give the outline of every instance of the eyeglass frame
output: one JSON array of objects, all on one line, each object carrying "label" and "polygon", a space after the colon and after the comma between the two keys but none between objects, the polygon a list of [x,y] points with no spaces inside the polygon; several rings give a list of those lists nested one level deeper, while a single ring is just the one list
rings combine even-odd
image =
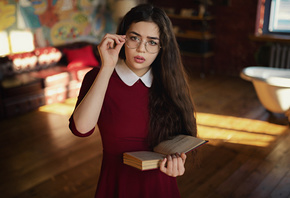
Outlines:
[{"label": "eyeglass frame", "polygon": [[[127,41],[131,38],[127,38],[126,36],[125,40],[127,40],[125,42],[126,46],[130,49],[137,49],[141,44],[142,42],[143,44],[143,40],[141,38],[140,43],[139,41],[137,47],[131,48],[133,47],[128,46]],[[149,41],[146,41],[144,45],[147,52],[151,54],[155,54],[158,53],[161,48],[162,48],[159,44],[158,42],[158,45],[159,48],[157,52],[149,52],[147,49],[147,45]]]}]

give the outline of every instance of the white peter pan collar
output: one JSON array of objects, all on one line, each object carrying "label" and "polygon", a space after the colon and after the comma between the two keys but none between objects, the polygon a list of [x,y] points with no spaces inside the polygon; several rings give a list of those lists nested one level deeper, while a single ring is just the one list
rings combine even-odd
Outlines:
[{"label": "white peter pan collar", "polygon": [[119,60],[115,68],[116,72],[121,79],[126,85],[131,86],[135,84],[139,79],[144,83],[146,87],[150,88],[152,84],[153,77],[152,73],[151,68],[141,77],[137,76],[126,64],[124,60],[120,59]]}]

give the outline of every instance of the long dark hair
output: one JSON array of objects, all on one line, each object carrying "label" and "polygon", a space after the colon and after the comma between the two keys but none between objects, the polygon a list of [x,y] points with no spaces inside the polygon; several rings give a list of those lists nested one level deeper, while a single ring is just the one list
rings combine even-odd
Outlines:
[{"label": "long dark hair", "polygon": [[[163,10],[152,5],[148,4],[142,4],[131,9],[124,17],[121,21],[117,30],[117,34],[125,35],[131,24],[143,21],[154,22],[159,27],[161,48],[159,53],[155,60],[151,65],[153,76],[153,82],[150,89],[149,104],[150,120],[149,143],[152,148],[162,141],[176,135],[181,134],[196,136],[197,134],[195,114],[194,106],[192,101],[186,76],[182,62],[178,45],[174,33],[173,33],[171,21]],[[121,59],[126,59],[124,45],[119,55]]]}]

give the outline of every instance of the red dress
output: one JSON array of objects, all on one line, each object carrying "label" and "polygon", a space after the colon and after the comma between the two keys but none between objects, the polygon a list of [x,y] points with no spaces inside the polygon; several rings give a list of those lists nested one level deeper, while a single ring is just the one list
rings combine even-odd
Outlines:
[{"label": "red dress", "polygon": [[[122,163],[122,153],[130,151],[149,150],[147,139],[149,119],[148,104],[148,95],[149,89],[140,80],[132,86],[127,86],[119,77],[115,70],[109,82],[103,105],[98,122],[103,144],[103,158],[101,172],[95,197],[100,198],[150,198],[155,197],[178,198],[180,195],[177,184],[176,178],[168,176],[160,171],[159,169],[146,171],[141,171]],[[98,68],[94,68],[85,76],[78,99],[77,104],[78,105],[92,84],[99,70]],[[76,130],[74,122],[71,116],[70,121],[70,128],[75,135],[80,136],[88,136],[95,130],[93,129],[85,134],[81,134]]]}]

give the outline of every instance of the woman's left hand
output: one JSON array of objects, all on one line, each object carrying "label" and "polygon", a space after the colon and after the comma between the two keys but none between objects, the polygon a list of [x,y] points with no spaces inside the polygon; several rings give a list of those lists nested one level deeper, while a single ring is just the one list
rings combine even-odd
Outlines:
[{"label": "woman's left hand", "polygon": [[165,158],[163,160],[160,165],[160,171],[161,171],[166,174],[170,176],[175,177],[183,175],[185,171],[185,167],[184,166],[186,158],[186,155],[183,153],[180,154],[180,156],[177,152],[176,154],[169,155]]}]

